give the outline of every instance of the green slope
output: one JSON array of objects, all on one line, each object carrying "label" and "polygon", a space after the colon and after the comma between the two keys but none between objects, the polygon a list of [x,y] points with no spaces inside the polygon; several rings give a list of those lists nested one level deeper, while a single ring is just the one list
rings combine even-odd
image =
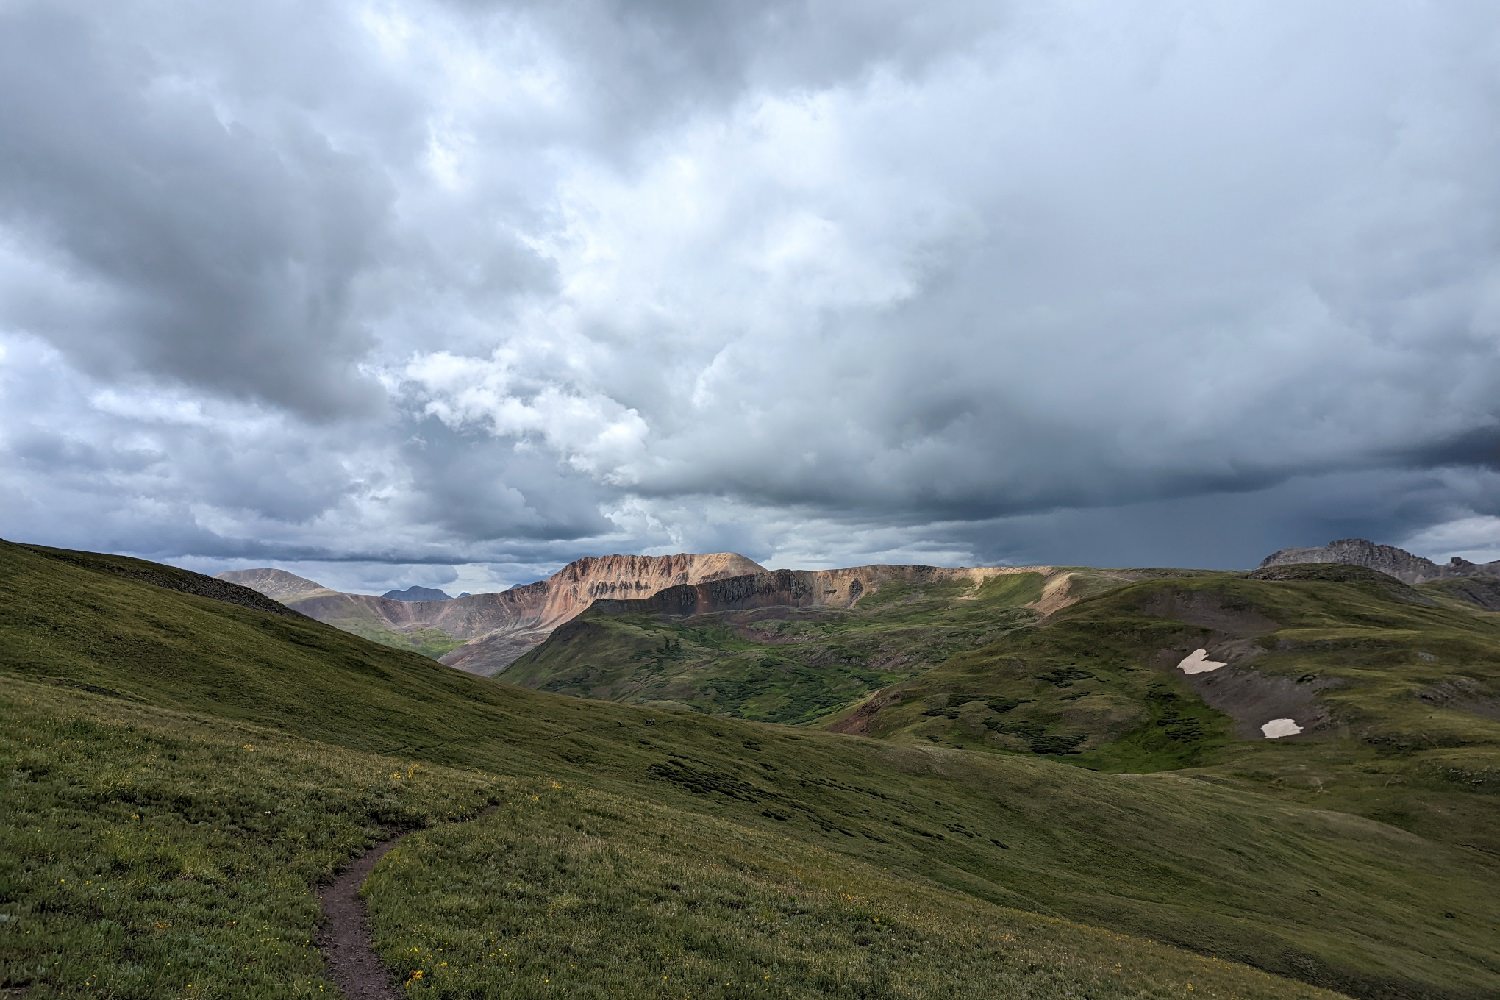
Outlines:
[{"label": "green slope", "polygon": [[[1040,623],[1015,600],[963,602],[940,588],[896,593],[848,612],[771,610],[680,617],[587,613],[520,661],[510,679],[528,686],[612,700],[685,705],[699,711],[831,727],[899,742],[1042,756],[1097,770],[1132,772],[1188,769],[1304,802],[1344,809],[1434,837],[1500,854],[1500,826],[1493,801],[1500,765],[1500,618],[1479,605],[1492,580],[1446,580],[1414,588],[1357,566],[1278,567],[1258,574],[1074,571],[1077,604]],[[1239,688],[1207,703],[1203,686],[1173,668],[1183,655],[1200,645],[1227,650]],[[1320,727],[1287,745],[1261,739],[1259,722],[1312,712]],[[858,704],[847,700],[850,692],[879,690]]]},{"label": "green slope", "polygon": [[[1235,574],[1138,582],[1080,602],[1041,625],[955,657],[910,682],[888,689],[856,715],[866,733],[899,742],[1050,755],[1081,766],[1118,771],[1190,768],[1293,799],[1379,818],[1430,837],[1500,851],[1500,617],[1434,599],[1381,574],[1342,566],[1284,567],[1259,579]],[[1195,647],[1227,649],[1244,689],[1214,710],[1174,664]],[[1258,738],[1255,693],[1265,689],[1290,691],[1290,701],[1325,717],[1322,727],[1292,741],[1274,742]]]},{"label": "green slope", "polygon": [[321,959],[312,944],[319,907],[309,887],[371,842],[388,826],[416,826],[473,814],[496,793],[491,777],[297,738],[204,713],[179,712],[0,674],[0,755],[6,782],[0,808],[0,995],[8,997],[219,998],[301,998],[330,995]]},{"label": "green slope", "polygon": [[353,617],[349,618],[330,619],[327,624],[376,643],[394,648],[415,652],[435,660],[466,644],[469,640],[457,638],[438,628],[416,628],[404,630],[396,630],[370,618]]},{"label": "green slope", "polygon": [[5,698],[5,772],[0,986],[41,996],[302,996],[318,990],[309,883],[379,826],[460,818],[493,799],[500,811],[416,836],[386,858],[369,887],[382,954],[406,976],[420,968],[411,996],[540,995],[566,982],[566,995],[873,996],[1029,995],[1180,996],[1188,981],[1213,996],[1313,995],[1288,982],[1139,940],[1143,936],[1360,995],[1482,997],[1500,989],[1496,866],[1484,856],[1353,817],[1171,775],[1115,776],[1038,760],[880,741],[546,695],[472,677],[312,622],[175,593],[4,544],[0,549],[0,692]]},{"label": "green slope", "polygon": [[650,615],[589,612],[557,629],[556,638],[524,655],[503,673],[507,682],[537,689],[611,701],[676,706],[752,720],[794,724],[811,723],[856,702],[875,690],[909,679],[957,652],[980,646],[1033,621],[1036,615],[1024,607],[1042,596],[1042,575],[1028,573],[997,577],[976,588],[967,581],[909,584],[886,583],[849,610],[775,608],[697,616],[687,621]]}]

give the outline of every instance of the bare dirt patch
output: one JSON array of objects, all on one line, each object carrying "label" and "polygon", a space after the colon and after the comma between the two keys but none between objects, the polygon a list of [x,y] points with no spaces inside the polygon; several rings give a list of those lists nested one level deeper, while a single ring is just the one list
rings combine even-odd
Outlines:
[{"label": "bare dirt patch", "polygon": [[883,691],[874,694],[864,701],[849,714],[827,726],[830,731],[846,734],[861,735],[868,734],[874,719],[883,709],[891,705],[900,703],[903,699],[899,692],[888,693]]},{"label": "bare dirt patch", "polygon": [[1064,572],[1051,577],[1044,585],[1041,597],[1028,606],[1045,618],[1077,602],[1078,598],[1072,594],[1073,574]]},{"label": "bare dirt patch", "polygon": [[1186,680],[1209,706],[1229,716],[1234,722],[1235,735],[1242,739],[1260,740],[1266,736],[1261,727],[1270,720],[1289,718],[1301,726],[1304,734],[1328,727],[1331,720],[1330,712],[1317,696],[1319,691],[1335,686],[1337,682],[1322,678],[1297,679],[1267,674],[1234,663],[1218,670],[1187,676]]}]

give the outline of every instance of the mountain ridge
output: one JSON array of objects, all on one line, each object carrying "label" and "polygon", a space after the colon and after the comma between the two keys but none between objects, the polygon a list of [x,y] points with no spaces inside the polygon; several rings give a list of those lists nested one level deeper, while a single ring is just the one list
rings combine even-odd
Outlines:
[{"label": "mountain ridge", "polygon": [[412,585],[402,590],[395,589],[389,590],[380,596],[385,599],[419,602],[424,601],[443,601],[452,600],[453,596],[440,589],[424,587],[419,585]]},{"label": "mountain ridge", "polygon": [[247,587],[283,604],[315,596],[338,593],[322,584],[278,568],[265,567],[230,571],[215,575],[216,579]]},{"label": "mountain ridge", "polygon": [[1361,538],[1337,539],[1323,546],[1283,548],[1272,553],[1259,564],[1258,569],[1302,563],[1329,563],[1361,566],[1388,574],[1410,585],[1439,579],[1480,575],[1500,575],[1500,560],[1482,564],[1474,563],[1454,555],[1447,564],[1440,564],[1395,546],[1377,543]]},{"label": "mountain ridge", "polygon": [[721,611],[769,607],[820,607],[849,608],[868,592],[888,583],[921,583],[970,582],[977,586],[994,577],[1027,573],[1052,574],[1052,567],[940,567],[918,564],[869,564],[861,566],[821,570],[774,570],[665,588],[643,601],[610,599],[595,602],[596,613],[634,614],[643,611],[685,616]]},{"label": "mountain ridge", "polygon": [[[1005,574],[1039,572],[1055,594],[1037,608],[1044,616],[1073,601],[1067,594],[1070,574],[1049,567],[939,567],[923,565],[871,565],[819,570],[770,570],[737,553],[722,552],[655,556],[627,554],[588,556],[572,561],[547,578],[497,592],[433,598],[424,587],[379,596],[343,593],[283,570],[264,568],[226,572],[217,579],[244,585],[313,618],[379,642],[417,651],[474,674],[496,675],[547,639],[556,628],[592,608],[601,615],[627,615],[645,612],[681,617],[717,612],[776,608],[848,610],[867,593],[885,586],[969,582],[976,587]],[[1302,563],[1362,566],[1409,584],[1469,578],[1500,578],[1500,561],[1479,565],[1456,557],[1444,566],[1394,546],[1349,537],[1316,547],[1292,547],[1275,551],[1260,563],[1258,573]],[[1494,606],[1496,598],[1488,593],[1454,595],[1484,606]]]},{"label": "mountain ridge", "polygon": [[340,592],[279,569],[263,568],[222,573],[218,578],[253,588],[315,619],[390,645],[417,650],[472,673],[493,674],[545,639],[556,626],[574,617],[602,598],[646,598],[668,587],[765,572],[764,567],[735,552],[683,553],[660,556],[621,554],[584,557],[569,563],[548,578],[499,591],[437,601],[415,601]]}]

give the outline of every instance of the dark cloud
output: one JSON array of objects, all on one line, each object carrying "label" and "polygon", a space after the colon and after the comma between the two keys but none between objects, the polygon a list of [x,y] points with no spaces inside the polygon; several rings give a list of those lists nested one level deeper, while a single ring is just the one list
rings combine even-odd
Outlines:
[{"label": "dark cloud", "polygon": [[1449,436],[1425,442],[1418,446],[1396,452],[1392,458],[1404,465],[1413,465],[1423,468],[1450,466],[1479,467],[1500,471],[1500,425],[1469,428]]},{"label": "dark cloud", "polygon": [[1352,534],[1469,554],[1500,548],[1500,221],[1497,20],[1485,6],[1330,3],[1293,8],[852,3],[526,2],[207,6],[144,1],[115,4],[13,2],[1,12],[0,172],[0,474],[15,485],[0,534],[185,560],[200,568],[280,561],[353,589],[520,583],[586,552],[731,548],[772,564],[1022,561],[1249,566],[1271,549]]},{"label": "dark cloud", "polygon": [[401,460],[415,484],[405,514],[415,521],[434,525],[453,537],[482,541],[532,542],[546,540],[573,542],[610,533],[611,523],[599,512],[599,490],[588,476],[558,467],[554,458],[534,451],[497,447],[487,435],[453,430],[429,418],[418,423],[401,448]]},{"label": "dark cloud", "polygon": [[1061,510],[964,527],[962,533],[986,559],[1026,563],[1040,562],[1125,566],[1172,565],[1225,569],[1251,569],[1273,551],[1287,546],[1320,545],[1337,538],[1358,537],[1403,540],[1452,512],[1445,499],[1449,494],[1430,474],[1394,469],[1295,477],[1262,490],[1231,493],[1211,492],[1106,508]]},{"label": "dark cloud", "polygon": [[258,127],[225,118],[199,81],[182,79],[139,41],[119,38],[81,14],[44,4],[20,4],[5,15],[0,37],[0,87],[14,98],[0,105],[5,156],[0,157],[0,213],[27,252],[69,275],[67,292],[87,291],[85,308],[36,295],[10,301],[5,321],[48,337],[84,369],[105,378],[146,371],[240,398],[265,400],[317,417],[373,407],[379,398],[350,368],[370,342],[347,316],[351,281],[372,256],[392,192],[380,172],[335,148],[302,118],[289,114]]},{"label": "dark cloud", "polygon": [[760,3],[698,2],[691,0],[523,0],[517,3],[453,0],[452,6],[480,20],[509,25],[521,20],[565,54],[571,97],[586,107],[595,124],[612,140],[630,142],[648,129],[708,106],[730,104],[758,91],[813,91],[857,79],[879,68],[917,76],[935,61],[966,51],[972,41],[1009,24],[1007,5],[936,0],[919,8],[892,0],[843,0],[812,4],[797,0],[770,0]]}]

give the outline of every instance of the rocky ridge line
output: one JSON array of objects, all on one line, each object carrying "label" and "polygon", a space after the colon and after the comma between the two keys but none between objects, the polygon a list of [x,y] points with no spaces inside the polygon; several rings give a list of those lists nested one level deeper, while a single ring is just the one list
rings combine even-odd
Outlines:
[{"label": "rocky ridge line", "polygon": [[220,577],[212,577],[190,571],[123,556],[108,555],[53,548],[46,546],[25,544],[20,546],[35,554],[84,569],[145,583],[160,588],[278,615],[298,615],[298,613],[261,591]]},{"label": "rocky ridge line", "polygon": [[443,601],[452,600],[453,597],[440,589],[429,588],[418,585],[411,585],[403,590],[391,589],[380,596],[385,599],[417,602],[424,601]]},{"label": "rocky ridge line", "polygon": [[1365,539],[1352,538],[1336,540],[1324,546],[1281,549],[1261,561],[1258,569],[1302,563],[1329,563],[1359,566],[1387,574],[1410,585],[1439,579],[1481,575],[1500,575],[1500,560],[1483,564],[1474,563],[1455,556],[1443,565],[1394,546],[1375,543]]},{"label": "rocky ridge line", "polygon": [[316,596],[330,595],[336,592],[316,582],[280,569],[268,568],[230,571],[218,574],[215,578],[249,588],[283,604]]},{"label": "rocky ridge line", "polygon": [[441,657],[442,662],[476,673],[491,674],[504,668],[562,624],[602,599],[647,598],[668,587],[765,572],[759,564],[732,552],[659,556],[617,555],[580,558],[546,579],[500,592],[436,601],[413,601],[338,592],[274,568],[226,572],[220,577],[265,592],[273,590],[287,595],[278,599],[309,617],[341,627],[357,623],[402,632],[434,629],[467,643]]},{"label": "rocky ridge line", "polygon": [[996,576],[1030,572],[1051,573],[1051,567],[974,567],[950,568],[921,565],[870,565],[828,570],[776,570],[667,588],[644,600],[601,600],[594,603],[593,612],[601,614],[654,613],[679,616],[770,607],[851,607],[865,594],[892,583],[910,584],[967,581],[976,586]]}]

